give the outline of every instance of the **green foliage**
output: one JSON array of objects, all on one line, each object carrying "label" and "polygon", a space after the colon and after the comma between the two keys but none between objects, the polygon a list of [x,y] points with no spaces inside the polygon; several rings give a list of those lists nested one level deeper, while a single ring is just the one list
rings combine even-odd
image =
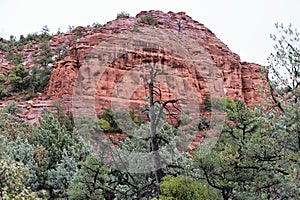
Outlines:
[{"label": "green foliage", "polygon": [[65,108],[58,103],[59,104],[54,104],[55,109],[55,116],[58,121],[61,125],[63,128],[64,126],[68,133],[72,133],[74,129],[74,125],[73,116],[72,112],[70,112],[66,114],[65,109]]},{"label": "green foliage", "polygon": [[233,199],[263,199],[267,198],[269,190],[282,190],[283,185],[278,179],[284,180],[287,173],[282,167],[281,159],[284,151],[280,142],[275,135],[273,131],[268,130],[267,121],[257,113],[252,111],[246,107],[245,103],[240,102],[236,102],[236,112],[228,113],[228,119],[227,124],[223,129],[217,143],[213,148],[210,154],[205,155],[202,148],[194,155],[196,163],[211,186],[221,191],[224,199],[232,198]]},{"label": "green foliage", "polygon": [[6,112],[0,112],[0,133],[9,141],[14,141],[19,137],[23,139],[30,139],[32,135],[32,128],[28,123],[23,120],[25,119],[20,119],[19,117],[10,114],[5,111]]},{"label": "green foliage", "polygon": [[205,109],[208,109],[206,110],[211,111],[212,108],[211,99],[210,95],[206,94],[203,99],[203,103],[205,107]]},{"label": "green foliage", "polygon": [[300,43],[299,33],[296,28],[293,28],[291,24],[287,27],[282,24],[275,23],[279,35],[275,34],[271,34],[271,39],[273,39],[275,43],[274,47],[276,52],[270,54],[269,61],[269,65],[267,68],[269,72],[270,78],[271,83],[274,89],[286,89],[286,91],[290,91],[292,93],[296,92],[295,89],[299,88],[300,78],[300,73],[299,75],[300,67],[300,51],[299,47]]},{"label": "green foliage", "polygon": [[18,103],[15,101],[9,101],[6,106],[2,108],[1,112],[4,113],[5,113],[16,116],[17,114],[21,112],[21,110],[18,106]]},{"label": "green foliage", "polygon": [[139,32],[139,26],[135,24],[133,26],[133,31],[135,32]]},{"label": "green foliage", "polygon": [[35,195],[34,194],[30,189],[26,187],[27,181],[30,175],[28,170],[23,164],[19,162],[15,162],[8,158],[4,158],[6,159],[0,159],[0,198],[4,200],[17,199],[35,199]]},{"label": "green foliage", "polygon": [[44,110],[40,121],[40,125],[34,128],[33,131],[32,141],[38,147],[35,149],[36,155],[36,161],[38,164],[40,169],[39,173],[40,181],[40,187],[48,190],[50,197],[67,197],[67,192],[68,186],[74,175],[77,170],[77,162],[86,157],[87,151],[83,144],[79,142],[76,132],[69,132],[63,124],[48,110]]},{"label": "green foliage", "polygon": [[197,120],[198,128],[198,130],[201,131],[208,129],[210,126],[210,121],[206,118],[208,117],[202,116]]},{"label": "green foliage", "polygon": [[0,99],[3,99],[3,97],[7,97],[11,95],[11,92],[9,87],[4,85],[1,83],[0,84]]},{"label": "green foliage", "polygon": [[68,151],[67,152],[75,150],[74,154],[78,154],[78,159],[84,154],[85,154],[84,150],[78,142],[74,134],[75,133],[69,133],[67,130],[50,111],[44,110],[42,117],[40,121],[40,126],[39,126],[33,130],[33,135],[35,142],[39,144],[44,147],[48,151],[49,161],[48,169],[52,168],[61,161],[64,151]]},{"label": "green foliage", "polygon": [[97,22],[95,22],[91,25],[96,28],[101,27],[103,26],[99,23]]},{"label": "green foliage", "polygon": [[104,199],[105,191],[108,190],[108,183],[109,179],[108,172],[108,168],[102,164],[100,162],[98,159],[92,156],[88,156],[85,161],[80,163],[80,169],[76,174],[69,187],[68,192],[70,197],[68,198],[73,199],[93,199],[97,200]]},{"label": "green foliage", "polygon": [[112,129],[109,122],[104,119],[99,119],[100,128],[105,132],[109,132],[111,129],[112,131]]},{"label": "green foliage", "polygon": [[[100,115],[98,115],[100,126],[101,124],[102,123],[106,123],[106,127],[100,127],[103,128],[103,131],[111,132],[115,132],[120,133],[123,131],[119,128],[117,121],[116,123],[113,111],[107,108],[104,108],[104,113]],[[110,128],[108,127],[106,122],[108,122],[110,126]],[[108,128],[110,129],[107,129]]]},{"label": "green foliage", "polygon": [[0,74],[0,83],[4,83],[6,81],[6,77],[2,74]]},{"label": "green foliage", "polygon": [[35,66],[31,68],[30,73],[30,86],[32,90],[32,92],[43,92],[45,87],[46,87],[49,82],[51,71],[51,69],[50,68],[42,67],[37,67]]},{"label": "green foliage", "polygon": [[297,198],[300,194],[300,179],[298,175],[300,171],[300,139],[299,135],[300,125],[300,105],[298,101],[297,103],[293,104],[289,104],[285,105],[285,112],[284,116],[281,112],[273,111],[272,113],[268,113],[264,114],[269,121],[270,125],[268,131],[275,134],[276,142],[278,143],[272,144],[272,148],[280,154],[280,158],[276,164],[276,166],[280,167],[280,171],[285,173],[276,173],[276,177],[281,181],[276,186],[274,190],[274,197],[275,195],[279,198]]},{"label": "green foliage", "polygon": [[22,54],[11,52],[10,51],[8,57],[7,55],[7,60],[11,62],[15,65],[21,65],[23,61],[24,58]]},{"label": "green foliage", "polygon": [[36,53],[37,54],[35,58],[34,56],[34,62],[40,66],[44,67],[48,67],[48,64],[53,62],[52,59],[53,54],[51,48],[50,48],[48,40],[44,40],[46,41],[43,41],[39,44],[38,49]]},{"label": "green foliage", "polygon": [[4,97],[10,96],[10,88],[5,84],[7,81],[7,77],[2,74],[0,74],[0,99]]},{"label": "green foliage", "polygon": [[137,117],[136,114],[136,113],[134,108],[132,108],[129,113],[131,120],[133,120],[135,124],[139,126],[143,124],[144,122],[145,124],[145,120],[142,119],[140,112],[139,112]]},{"label": "green foliage", "polygon": [[73,30],[75,31],[75,35],[76,39],[80,39],[83,35],[83,33],[84,29],[81,27],[77,27]]},{"label": "green foliage", "polygon": [[[154,184],[155,177],[154,173],[146,168],[148,164],[149,169],[153,168],[152,162],[148,159],[153,155],[151,152],[151,144],[149,138],[150,123],[147,122],[136,128],[132,136],[126,138],[120,142],[120,148],[112,152],[115,159],[114,165],[123,170],[113,172],[111,176],[111,186],[116,196],[116,199],[132,199],[153,198],[156,194],[152,192],[155,187],[155,182]],[[170,125],[163,120],[157,128],[156,132],[158,138],[160,138],[159,142],[160,150],[159,154],[162,160],[168,161],[170,163],[170,167],[163,168],[163,174],[169,174],[178,175],[191,172],[190,166],[191,166],[190,159],[186,154],[179,151],[177,146],[178,138],[175,128]],[[122,162],[125,160],[131,162]]]},{"label": "green foliage", "polygon": [[6,147],[6,153],[10,158],[11,159],[17,162],[22,162],[24,165],[29,171],[28,181],[26,185],[31,187],[34,191],[38,188],[37,173],[37,169],[38,167],[34,159],[34,149],[30,143],[29,143],[26,138],[25,140],[19,137],[14,141],[11,141],[7,142]]},{"label": "green foliage", "polygon": [[209,195],[208,190],[205,186],[189,177],[180,176],[176,177],[167,175],[169,176],[164,177],[160,185],[161,193],[160,199],[164,199],[185,200],[205,200],[209,199]]},{"label": "green foliage", "polygon": [[186,125],[190,123],[191,121],[190,117],[188,116],[190,115],[179,115],[177,118],[177,123],[180,125]]},{"label": "green foliage", "polygon": [[69,185],[75,174],[77,170],[77,162],[73,155],[68,155],[68,154],[64,149],[63,152],[62,158],[59,163],[56,164],[56,166],[48,171],[48,178],[47,185],[52,189],[51,193],[51,197],[58,198],[68,198],[68,193],[67,191],[69,187]]},{"label": "green foliage", "polygon": [[21,65],[16,65],[18,66],[14,66],[10,71],[9,78],[9,83],[11,84],[12,88],[13,91],[17,92],[26,90],[29,86],[29,82],[30,78],[28,70],[23,66]]},{"label": "green foliage", "polygon": [[0,159],[3,159],[6,153],[5,154],[6,149],[5,142],[6,142],[5,138],[6,139],[3,135],[0,134]]},{"label": "green foliage", "polygon": [[212,100],[212,104],[213,108],[218,110],[222,112],[236,112],[236,106],[233,100],[232,100],[228,98],[215,98]]},{"label": "green foliage", "polygon": [[140,22],[146,24],[153,25],[154,26],[158,24],[158,21],[151,16],[149,15],[142,17]]},{"label": "green foliage", "polygon": [[117,14],[117,15],[116,19],[125,18],[129,17],[130,16],[129,13],[127,13],[123,11],[123,12]]}]

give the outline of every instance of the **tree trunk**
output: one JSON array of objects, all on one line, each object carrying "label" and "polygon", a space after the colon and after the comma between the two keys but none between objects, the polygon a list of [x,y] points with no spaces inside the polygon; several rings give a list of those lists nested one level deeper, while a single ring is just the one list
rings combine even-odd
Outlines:
[{"label": "tree trunk", "polygon": [[155,113],[154,106],[154,76],[153,67],[150,73],[149,93],[149,101],[150,106],[149,111],[150,124],[151,144],[151,150],[152,154],[153,164],[154,169],[153,170],[155,176],[156,182],[156,186],[157,196],[158,198],[160,193],[159,184],[160,183],[163,173],[161,167],[161,162],[159,152],[158,153],[159,147],[159,142],[156,133],[156,124],[155,126],[156,117],[157,117]]}]

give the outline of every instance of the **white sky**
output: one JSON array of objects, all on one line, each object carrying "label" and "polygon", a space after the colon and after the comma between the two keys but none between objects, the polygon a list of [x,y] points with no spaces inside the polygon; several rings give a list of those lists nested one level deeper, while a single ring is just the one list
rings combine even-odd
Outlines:
[{"label": "white sky", "polygon": [[102,24],[115,19],[118,13],[124,11],[135,17],[140,11],[153,10],[160,10],[166,12],[171,11],[175,12],[184,11],[195,20],[203,24],[213,32],[234,52],[241,56],[242,61],[255,62],[261,64],[266,64],[268,56],[273,49],[273,42],[269,37],[270,33],[274,33],[276,29],[274,25],[277,22],[283,23],[287,25],[290,23],[300,31],[300,0],[294,0],[205,0],[150,0],[146,1],[138,0],[87,0],[83,1],[69,0],[53,0],[49,1],[41,0],[1,0],[0,7],[0,37],[8,39],[10,35],[15,35],[18,39],[20,34],[27,35],[28,33],[39,32],[44,25],[48,25],[50,31],[56,33],[59,27],[63,31],[67,30],[69,25],[76,26],[85,26],[97,22]]}]

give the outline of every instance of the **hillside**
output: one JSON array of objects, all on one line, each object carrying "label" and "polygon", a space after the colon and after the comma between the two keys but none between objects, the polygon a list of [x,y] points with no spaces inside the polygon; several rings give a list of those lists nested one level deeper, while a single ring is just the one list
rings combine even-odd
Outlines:
[{"label": "hillside", "polygon": [[[51,35],[46,25],[41,32],[22,36],[18,40],[13,36],[8,40],[0,39],[0,104],[0,199],[106,199],[110,200],[165,199],[208,199],[219,200],[240,199],[244,200],[263,199],[299,199],[300,193],[300,89],[300,68],[299,33],[293,27],[276,24],[278,33],[272,34],[275,52],[269,55],[269,67],[241,61],[239,56],[234,53],[207,28],[184,13],[153,11],[144,11],[132,18],[126,13],[117,14],[117,19],[104,25],[70,28],[69,32]],[[288,73],[281,73],[285,67]]]},{"label": "hillside", "polygon": [[[45,29],[40,35],[30,35],[14,42],[16,47],[5,51],[5,48],[1,48],[0,71],[8,81],[9,72],[14,65],[13,61],[22,58],[22,63],[29,71],[33,66],[42,67],[51,70],[49,82],[43,91],[29,97],[15,92],[12,96],[1,97],[3,106],[8,99],[15,99],[23,109],[22,116],[34,122],[43,107],[53,107],[54,102],[59,102],[69,111],[72,107],[72,97],[74,100],[74,85],[78,86],[76,80],[92,57],[98,56],[98,61],[103,54],[114,53],[112,57],[104,60],[105,64],[99,68],[97,63],[89,69],[97,76],[91,77],[84,77],[97,81],[87,87],[94,87],[90,93],[82,93],[80,97],[95,100],[95,112],[99,113],[105,108],[111,107],[111,96],[114,88],[124,75],[138,66],[153,62],[154,58],[158,58],[156,62],[174,68],[180,68],[181,73],[193,89],[199,104],[203,104],[203,98],[213,92],[207,80],[209,70],[213,70],[214,75],[219,85],[216,90],[219,96],[225,95],[232,99],[239,99],[249,104],[261,102],[261,96],[258,89],[263,85],[261,67],[257,64],[242,62],[237,54],[233,53],[224,43],[217,38],[213,32],[200,23],[194,20],[183,12],[177,13],[170,12],[166,13],[159,11],[143,11],[135,17],[121,17],[102,26],[99,25],[75,28],[66,33],[61,33],[50,36]],[[143,99],[146,95],[144,86],[133,90],[129,104],[133,106],[137,106],[144,103]],[[170,89],[164,88],[163,93],[167,98],[174,95]],[[118,94],[114,94],[120,100],[114,100],[122,102],[123,97]],[[147,44],[154,46],[151,50],[144,48]],[[134,42],[140,42],[138,47],[133,47]],[[113,45],[114,50],[104,49]],[[193,44],[187,48],[184,43]],[[2,44],[12,44],[3,40]],[[198,59],[197,63],[188,59]],[[181,89],[187,92],[187,87]],[[8,86],[7,81],[3,85]],[[149,16],[151,20],[146,21]],[[200,71],[196,69],[201,66]],[[120,52],[116,51],[119,47]],[[131,46],[123,46],[130,44]]]}]

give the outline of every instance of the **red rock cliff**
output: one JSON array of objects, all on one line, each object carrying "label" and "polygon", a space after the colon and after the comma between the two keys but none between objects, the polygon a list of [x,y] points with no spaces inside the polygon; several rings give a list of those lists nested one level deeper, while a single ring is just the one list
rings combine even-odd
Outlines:
[{"label": "red rock cliff", "polygon": [[[262,74],[260,66],[256,64],[241,62],[240,57],[234,53],[207,28],[202,24],[194,20],[183,12],[177,13],[170,12],[166,13],[158,11],[140,12],[136,17],[123,18],[109,22],[102,27],[95,28],[89,27],[78,27],[81,31],[82,37],[71,40],[75,33],[62,34],[54,36],[51,42],[51,46],[55,47],[65,43],[68,47],[68,55],[54,62],[54,68],[52,72],[49,86],[46,91],[47,95],[54,99],[70,98],[74,96],[74,92],[77,87],[78,78],[82,77],[94,81],[91,88],[85,88],[81,95],[95,99],[95,105],[98,113],[104,107],[110,107],[112,98],[124,99],[119,91],[119,95],[113,94],[118,84],[126,74],[137,66],[145,65],[154,62],[179,69],[181,74],[188,83],[194,88],[199,103],[201,104],[204,95],[210,92],[210,88],[205,81],[208,72],[212,65],[215,66],[214,71],[216,78],[223,80],[218,86],[229,98],[242,100],[249,104],[260,102],[261,100],[259,88],[263,83],[261,79]],[[134,88],[135,91],[126,91],[132,93],[130,99],[130,104],[135,105],[141,104],[146,94],[144,86]],[[154,26],[140,22],[145,15],[149,15],[157,20],[158,24]],[[201,61],[202,71],[204,75],[196,71],[197,63],[190,60],[197,57],[191,54],[196,54]],[[166,99],[174,95],[170,89],[164,88],[164,94]],[[112,55],[111,47],[115,48],[113,58],[108,58],[104,60],[103,57]],[[137,47],[133,47],[136,42],[140,42]],[[90,72],[83,72],[83,69],[88,69]],[[147,45],[153,45],[152,50],[149,46],[147,50]],[[131,80],[137,75],[131,75]],[[129,44],[128,48],[123,45]],[[102,68],[97,67],[100,63]],[[121,49],[118,53],[117,47]],[[184,50],[179,50],[180,46]],[[90,89],[94,92],[89,93]],[[92,61],[97,63],[91,64]],[[102,61],[94,61],[98,59]]]}]

